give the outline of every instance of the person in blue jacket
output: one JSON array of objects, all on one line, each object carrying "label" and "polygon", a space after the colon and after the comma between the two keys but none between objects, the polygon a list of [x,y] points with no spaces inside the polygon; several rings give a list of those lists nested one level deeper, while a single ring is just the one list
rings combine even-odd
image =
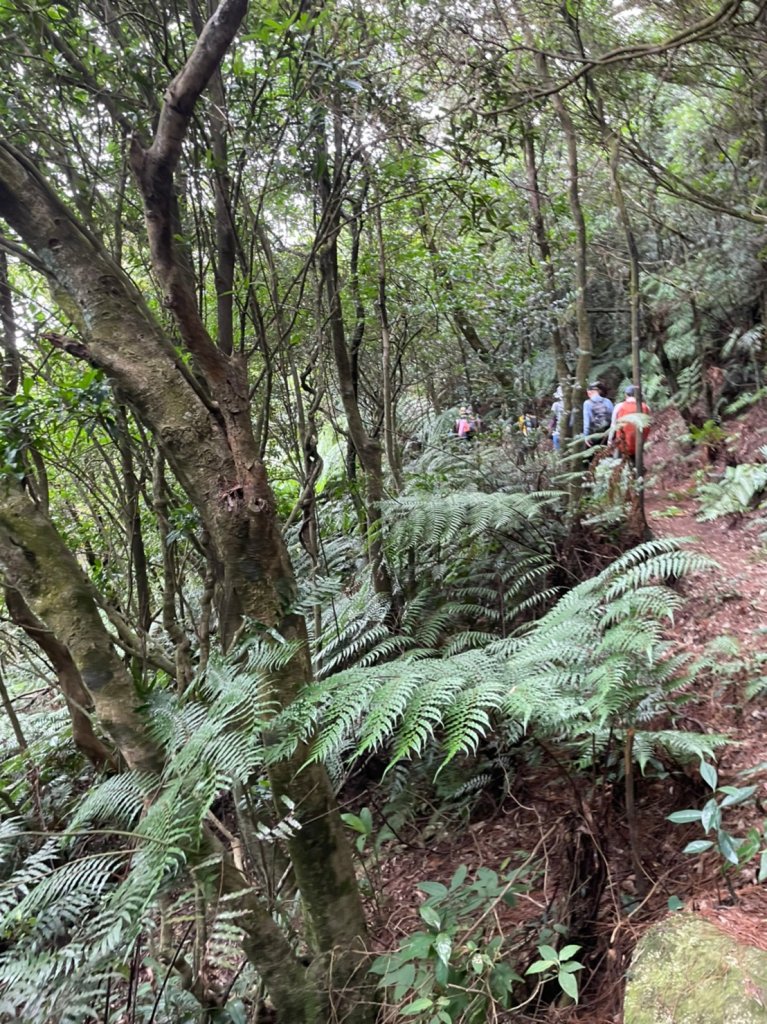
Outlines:
[{"label": "person in blue jacket", "polygon": [[583,431],[586,445],[589,447],[604,444],[611,425],[614,404],[602,395],[599,383],[594,382],[588,385],[587,391],[588,397],[583,406]]}]

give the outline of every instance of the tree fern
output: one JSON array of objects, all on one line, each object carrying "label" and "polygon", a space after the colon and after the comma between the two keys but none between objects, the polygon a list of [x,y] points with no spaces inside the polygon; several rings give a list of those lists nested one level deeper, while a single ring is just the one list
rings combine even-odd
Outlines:
[{"label": "tree fern", "polygon": [[492,494],[461,492],[456,494],[418,495],[405,496],[394,502],[388,502],[384,510],[392,524],[390,528],[390,543],[399,550],[432,548],[438,545],[451,545],[458,539],[475,538],[491,531],[500,533],[518,530],[543,521],[551,506],[561,499],[559,492],[536,494],[506,494],[499,492]]},{"label": "tree fern", "polygon": [[526,728],[562,738],[576,739],[580,731],[634,725],[670,706],[671,693],[684,682],[685,658],[672,658],[662,638],[662,623],[678,606],[681,599],[656,581],[703,569],[712,563],[670,541],[655,541],[625,554],[598,576],[567,592],[546,615],[522,628],[516,636],[455,655],[417,660],[408,655],[389,665],[344,671],[312,688],[304,698],[317,709],[311,720],[320,724],[311,756],[324,757],[356,733],[357,753],[389,744],[393,761],[420,754],[428,742],[438,742],[446,760],[475,748],[499,714],[517,720]]}]

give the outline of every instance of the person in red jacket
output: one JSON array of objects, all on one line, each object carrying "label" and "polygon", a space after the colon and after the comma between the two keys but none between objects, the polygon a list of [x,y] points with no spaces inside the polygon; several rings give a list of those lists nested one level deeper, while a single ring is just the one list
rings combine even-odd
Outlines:
[{"label": "person in red jacket", "polygon": [[[616,405],[613,411],[612,420],[608,440],[608,446],[614,446],[624,458],[633,459],[636,453],[636,425],[631,422],[618,422],[625,417],[635,415],[638,411],[633,385],[628,385],[625,389],[625,399]],[[650,410],[647,404],[643,401],[641,410],[643,414],[649,415]],[[643,439],[646,440],[649,434],[649,426],[645,426],[642,431]]]}]

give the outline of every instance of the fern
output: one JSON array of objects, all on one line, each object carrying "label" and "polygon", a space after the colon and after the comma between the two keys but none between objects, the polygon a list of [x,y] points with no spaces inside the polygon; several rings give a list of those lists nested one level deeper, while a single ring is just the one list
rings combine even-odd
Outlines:
[{"label": "fern", "polygon": [[680,598],[657,581],[708,568],[712,562],[667,540],[654,541],[626,553],[601,574],[566,593],[545,616],[521,629],[516,636],[451,656],[416,659],[411,654],[388,665],[345,671],[315,686],[303,696],[319,729],[310,756],[325,759],[356,735],[356,753],[391,745],[391,761],[420,755],[430,742],[438,742],[446,764],[459,753],[473,752],[499,715],[547,735],[574,740],[580,735],[637,724],[671,708],[674,694],[684,683],[687,658],[671,656],[662,638],[662,623],[679,606]]},{"label": "fern", "polygon": [[735,416],[743,410],[764,400],[767,395],[767,388],[762,387],[753,392],[745,392],[732,402],[724,407],[723,414],[729,417]]},{"label": "fern", "polygon": [[561,498],[559,492],[532,494],[486,494],[464,492],[456,494],[427,496],[407,496],[386,504],[384,511],[392,523],[390,530],[390,542],[398,550],[404,551],[410,547],[430,549],[438,545],[450,545],[460,538],[472,539],[490,532],[500,533],[517,531],[532,524],[540,523]]},{"label": "fern", "polygon": [[[767,488],[767,462],[749,463],[726,467],[724,478],[718,483],[702,483],[697,490],[697,495],[701,508],[698,519],[702,521],[710,521],[728,515],[742,515],[760,503]],[[767,447],[762,447],[761,456],[767,460]]]}]

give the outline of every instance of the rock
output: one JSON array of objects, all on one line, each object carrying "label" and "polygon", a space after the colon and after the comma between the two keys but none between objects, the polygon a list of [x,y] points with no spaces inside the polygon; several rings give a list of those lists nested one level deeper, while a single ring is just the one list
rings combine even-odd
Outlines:
[{"label": "rock", "polygon": [[669,917],[651,928],[639,942],[628,974],[624,1006],[624,1024],[767,1024],[767,952],[738,941],[708,921],[693,914],[680,913]]}]

